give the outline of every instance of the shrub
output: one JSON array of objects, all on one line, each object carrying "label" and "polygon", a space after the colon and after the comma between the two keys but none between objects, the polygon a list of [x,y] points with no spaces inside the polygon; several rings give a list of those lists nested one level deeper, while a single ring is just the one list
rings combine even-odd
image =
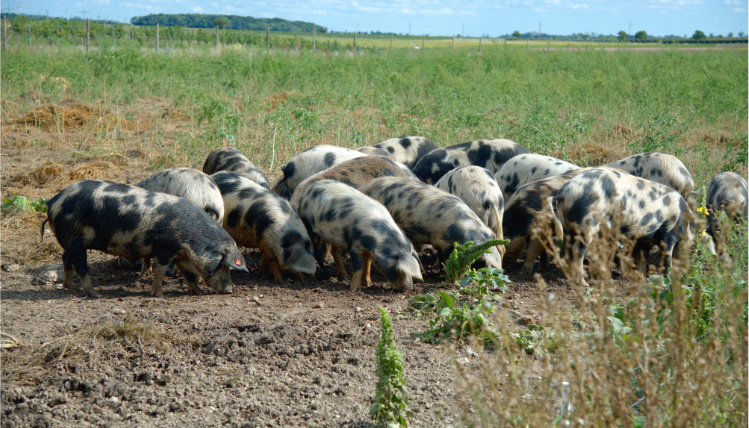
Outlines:
[{"label": "shrub", "polygon": [[408,392],[406,386],[401,353],[397,349],[394,342],[391,321],[387,311],[380,306],[382,335],[378,343],[376,353],[378,382],[376,388],[376,393],[374,401],[370,408],[370,416],[377,424],[385,426],[408,427],[408,417],[412,415],[408,408]]}]

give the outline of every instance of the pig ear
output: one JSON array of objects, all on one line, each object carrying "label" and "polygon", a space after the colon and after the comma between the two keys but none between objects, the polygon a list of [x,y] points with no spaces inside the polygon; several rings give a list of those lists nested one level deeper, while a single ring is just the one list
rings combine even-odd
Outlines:
[{"label": "pig ear", "polygon": [[240,252],[235,250],[230,252],[224,256],[223,261],[225,263],[229,266],[230,269],[234,270],[238,270],[248,272],[248,268],[247,267],[244,259]]}]

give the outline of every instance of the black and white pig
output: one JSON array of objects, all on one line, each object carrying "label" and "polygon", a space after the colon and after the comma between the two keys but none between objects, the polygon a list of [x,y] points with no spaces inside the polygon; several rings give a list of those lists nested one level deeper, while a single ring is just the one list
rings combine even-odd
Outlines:
[{"label": "black and white pig", "polygon": [[197,282],[198,275],[209,286],[220,293],[232,293],[229,269],[247,271],[244,259],[232,238],[203,210],[191,202],[175,196],[146,190],[134,186],[98,180],[84,180],[72,184],[47,201],[48,217],[41,225],[42,237],[45,223],[49,224],[63,250],[64,284],[68,289],[73,289],[73,268],[79,275],[86,295],[96,297],[88,270],[86,249],[94,249],[129,259],[154,258],[154,279],[151,292],[153,296],[163,296],[162,281],[168,266],[173,262],[179,267],[188,284],[191,294],[202,294]]},{"label": "black and white pig", "polygon": [[436,144],[426,138],[419,136],[403,136],[386,140],[372,146],[373,148],[383,150],[394,160],[405,165],[412,170],[420,158],[437,148]]},{"label": "black and white pig", "polygon": [[503,228],[505,238],[511,241],[506,246],[504,257],[505,263],[513,263],[526,250],[525,262],[520,273],[529,275],[533,272],[535,260],[543,254],[540,269],[544,270],[548,264],[548,257],[544,250],[544,242],[548,243],[554,236],[562,238],[562,230],[555,230],[551,205],[547,203],[550,198],[556,195],[559,189],[571,179],[588,169],[580,168],[562,174],[531,182],[518,188],[513,195],[507,202],[503,217]]},{"label": "black and white pig", "polygon": [[608,229],[634,243],[633,255],[639,268],[644,272],[648,255],[653,244],[660,246],[663,269],[670,267],[672,255],[676,244],[682,246],[693,240],[694,218],[685,200],[679,192],[667,186],[625,173],[613,170],[593,168],[579,174],[563,185],[549,203],[553,205],[556,225],[564,230],[567,265],[572,268],[572,275],[584,282],[583,257],[604,221]]},{"label": "black and white pig", "polygon": [[509,200],[514,192],[523,185],[549,177],[565,173],[580,168],[573,164],[553,157],[537,154],[523,154],[513,157],[508,161],[496,172],[494,176],[504,196]]},{"label": "black and white pig", "polygon": [[206,174],[193,168],[174,168],[161,171],[136,183],[136,186],[147,190],[165,193],[187,199],[203,209],[216,220],[218,224],[222,224],[224,213],[224,205],[220,191],[212,179]]},{"label": "black and white pig", "polygon": [[[358,190],[384,205],[414,245],[430,244],[437,251],[439,262],[445,261],[453,249],[454,243],[463,244],[470,241],[479,244],[496,238],[496,233],[483,223],[479,217],[459,198],[435,187],[410,179],[395,177],[385,177],[372,180]],[[488,266],[501,269],[502,265],[501,255],[497,247],[492,247],[491,252],[481,256],[480,260]]]},{"label": "black and white pig", "polygon": [[684,165],[679,159],[672,155],[655,152],[653,153],[645,153],[633,155],[623,159],[609,163],[607,166],[621,169],[632,175],[650,180],[670,187],[678,191],[685,199],[689,198],[695,186],[694,179]]},{"label": "black and white pig", "polygon": [[215,150],[209,154],[203,166],[203,172],[210,175],[220,171],[224,171],[231,172],[242,175],[268,189],[270,189],[269,183],[265,175],[245,156],[237,149],[230,147],[224,147]]},{"label": "black and white pig", "polygon": [[434,150],[421,157],[412,170],[419,179],[429,184],[435,183],[445,174],[451,170],[461,166],[473,165],[484,167],[494,174],[512,157],[529,152],[526,148],[512,141],[504,139],[491,139],[474,141]]},{"label": "black and white pig", "polygon": [[707,218],[708,222],[708,232],[715,242],[717,249],[720,253],[724,253],[724,237],[718,231],[717,211],[720,210],[725,212],[730,220],[735,221],[740,217],[747,218],[749,208],[748,201],[748,189],[746,179],[737,173],[731,172],[722,172],[713,177],[708,186],[706,194],[706,206],[708,210]]},{"label": "black and white pig", "polygon": [[321,145],[306,150],[296,155],[287,163],[281,167],[283,175],[274,185],[272,190],[284,198],[289,199],[296,188],[301,182],[315,174],[330,168],[344,161],[360,157],[368,156],[362,152],[337,146]]},{"label": "black and white pig", "polygon": [[[466,203],[481,220],[495,232],[498,239],[503,239],[502,217],[504,210],[504,197],[493,175],[487,169],[472,165],[457,168],[444,175],[434,186],[456,196]],[[504,246],[500,246],[500,252],[504,253]]]},{"label": "black and white pig", "polygon": [[373,179],[385,176],[410,178],[414,180],[418,180],[409,169],[402,164],[381,156],[364,156],[344,161],[330,168],[320,172],[310,177],[299,184],[290,199],[292,207],[298,208],[301,195],[305,193],[305,188],[316,181],[325,180],[333,180],[341,182],[354,188],[358,188]]},{"label": "black and white pig", "polygon": [[365,147],[360,147],[355,150],[369,156],[382,156],[390,159],[394,159],[389,152],[383,149],[370,146],[363,146]]},{"label": "black and white pig", "polygon": [[294,273],[300,281],[314,279],[315,265],[312,243],[305,227],[298,215],[291,207],[288,201],[243,176],[231,172],[220,171],[211,176],[217,184],[223,198],[226,215],[223,222],[223,227],[240,246],[259,248],[262,258],[260,273],[265,277],[270,269],[276,282],[282,282],[284,269]]},{"label": "black and white pig", "polygon": [[[351,283],[351,291],[360,291],[362,284],[371,286],[370,269],[372,263],[382,272],[396,289],[401,291],[413,289],[413,278],[422,279],[418,256],[403,231],[399,229],[388,212],[382,205],[348,185],[332,180],[319,180],[305,188],[299,204],[299,214],[309,231],[337,249],[349,251],[354,271]],[[339,253],[334,252],[337,270],[340,278],[344,279],[348,278]],[[316,255],[322,268],[322,250],[316,247]]]}]

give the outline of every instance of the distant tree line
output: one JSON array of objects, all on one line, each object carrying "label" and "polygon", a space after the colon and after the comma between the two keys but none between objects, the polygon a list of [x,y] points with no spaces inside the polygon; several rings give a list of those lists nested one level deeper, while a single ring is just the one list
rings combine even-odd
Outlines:
[{"label": "distant tree line", "polygon": [[269,27],[271,31],[296,32],[312,32],[314,26],[317,32],[323,33],[327,32],[327,28],[303,21],[289,21],[279,18],[255,18],[247,16],[227,15],[192,14],[152,14],[131,18],[131,24],[138,26],[153,26],[157,24],[168,27],[177,26],[191,28],[213,28],[217,27],[234,30],[265,30]]},{"label": "distant tree line", "polygon": [[608,35],[592,33],[575,33],[568,35],[552,35],[544,33],[532,32],[522,33],[516,30],[513,33],[499,36],[500,38],[523,39],[542,39],[565,40],[576,40],[633,42],[644,43],[666,42],[671,43],[674,39],[680,42],[698,42],[707,43],[746,42],[746,34],[740,31],[735,38],[733,32],[729,32],[726,37],[720,35],[709,34],[709,36],[697,29],[691,37],[686,35],[680,36],[676,35],[656,36],[648,35],[646,31],[640,30],[633,34],[629,34],[625,31],[620,31],[615,35]]}]

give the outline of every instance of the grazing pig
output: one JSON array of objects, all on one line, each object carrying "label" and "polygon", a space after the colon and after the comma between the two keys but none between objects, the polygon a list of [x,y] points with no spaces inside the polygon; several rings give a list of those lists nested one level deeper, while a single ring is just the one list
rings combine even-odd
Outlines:
[{"label": "grazing pig", "polygon": [[220,171],[224,171],[231,172],[242,175],[268,189],[270,189],[269,182],[263,173],[237,149],[229,147],[224,147],[215,150],[209,154],[203,166],[203,172],[210,175]]},{"label": "grazing pig", "polygon": [[694,189],[694,181],[691,175],[682,162],[674,156],[667,154],[654,152],[638,154],[610,163],[607,166],[618,168],[623,170],[632,175],[650,180],[670,187],[676,190],[687,200]]},{"label": "grazing pig", "polygon": [[324,171],[318,173],[310,177],[303,182],[299,184],[290,199],[292,207],[298,208],[301,195],[305,193],[305,188],[316,181],[325,180],[333,180],[341,182],[354,188],[358,188],[375,178],[386,176],[402,177],[417,180],[407,167],[388,158],[380,156],[366,156],[348,160],[340,163]]},{"label": "grazing pig", "polygon": [[288,200],[296,188],[301,182],[315,174],[330,168],[335,165],[348,160],[368,155],[358,151],[335,146],[325,145],[321,145],[309,149],[296,155],[287,163],[281,167],[283,175],[271,190]]},{"label": "grazing pig", "polygon": [[662,267],[670,267],[674,247],[691,241],[693,237],[692,215],[684,198],[675,190],[667,186],[617,171],[593,168],[579,174],[563,185],[549,203],[553,205],[556,226],[564,229],[567,263],[572,269],[572,275],[583,280],[583,258],[588,247],[596,236],[603,222],[615,233],[634,243],[633,255],[638,265],[645,271],[647,256],[655,243],[661,247]]},{"label": "grazing pig", "polygon": [[[396,224],[386,209],[382,205],[349,186],[333,180],[319,180],[304,188],[299,207],[299,214],[309,231],[317,235],[322,241],[335,247],[350,252],[354,272],[351,283],[351,291],[358,291],[362,285],[371,285],[370,268],[372,263],[383,273],[398,291],[413,289],[413,278],[422,279],[418,257],[410,242]],[[348,278],[338,251],[334,253],[339,278]],[[322,268],[322,250],[316,249],[318,260]]]},{"label": "grazing pig", "polygon": [[220,191],[212,179],[206,174],[193,168],[174,168],[161,171],[138,182],[136,186],[147,190],[165,193],[187,199],[203,209],[216,220],[218,224],[222,224],[224,213],[224,205]]},{"label": "grazing pig", "polygon": [[88,271],[86,249],[94,249],[129,259],[154,258],[154,279],[151,292],[153,296],[162,296],[162,280],[169,264],[173,262],[179,267],[188,284],[191,294],[201,294],[196,277],[201,276],[207,285],[221,293],[232,293],[229,269],[235,269],[247,272],[244,260],[234,241],[206,212],[189,201],[172,195],[149,191],[129,185],[97,180],[83,180],[70,185],[47,202],[49,216],[41,226],[43,236],[44,224],[48,221],[63,251],[64,285],[69,289],[73,289],[73,268],[80,277],[86,295],[96,297]]},{"label": "grazing pig", "polygon": [[373,146],[373,148],[384,150],[392,159],[407,166],[409,169],[413,169],[418,160],[438,147],[432,141],[420,136],[403,136],[396,138],[388,139]]},{"label": "grazing pig", "polygon": [[529,152],[526,148],[512,141],[503,139],[491,139],[474,141],[434,150],[423,156],[414,166],[413,171],[419,179],[429,184],[436,183],[446,172],[461,166],[473,165],[484,167],[494,174],[512,157]]},{"label": "grazing pig", "polygon": [[733,172],[722,172],[713,177],[708,186],[706,196],[706,203],[708,210],[708,232],[716,242],[718,252],[723,253],[725,244],[724,239],[718,232],[717,210],[725,211],[730,220],[734,221],[741,216],[746,220],[749,207],[747,203],[748,199],[748,194],[747,181],[740,175]]},{"label": "grazing pig", "polygon": [[302,221],[286,200],[243,176],[233,173],[221,171],[213,174],[212,178],[217,184],[223,198],[226,214],[224,218],[223,227],[239,245],[259,248],[262,258],[260,273],[265,276],[270,268],[276,282],[283,280],[282,270],[287,269],[295,273],[301,282],[314,277],[315,269],[312,243]]},{"label": "grazing pig", "polygon": [[[395,221],[403,230],[414,245],[431,244],[437,251],[439,261],[445,261],[453,249],[454,243],[463,244],[469,241],[479,244],[496,238],[496,234],[459,198],[446,192],[418,181],[397,177],[382,177],[370,181],[359,189],[363,193],[382,203],[390,213]],[[501,269],[502,265],[501,255],[496,247],[492,247],[491,252],[481,256],[480,260],[488,266]]]},{"label": "grazing pig", "polygon": [[507,202],[503,216],[503,225],[504,237],[510,240],[503,258],[505,262],[513,262],[526,250],[525,262],[520,273],[529,275],[533,272],[535,260],[542,254],[541,270],[545,269],[548,263],[548,258],[544,252],[543,242],[548,242],[555,235],[561,238],[561,231],[555,231],[553,217],[550,206],[547,202],[549,198],[555,196],[560,187],[579,174],[589,169],[579,168],[562,174],[531,182],[518,188],[511,198]]},{"label": "grazing pig", "polygon": [[534,181],[565,173],[578,168],[576,165],[548,156],[536,154],[523,154],[514,157],[508,161],[498,170],[494,176],[503,194],[508,200],[517,189],[524,185]]},{"label": "grazing pig", "polygon": [[[456,196],[466,203],[481,220],[495,232],[498,239],[503,239],[502,217],[504,210],[504,201],[503,194],[492,174],[484,168],[476,166],[465,166],[453,170],[444,175],[434,186]],[[503,253],[503,245],[499,250]]]}]

